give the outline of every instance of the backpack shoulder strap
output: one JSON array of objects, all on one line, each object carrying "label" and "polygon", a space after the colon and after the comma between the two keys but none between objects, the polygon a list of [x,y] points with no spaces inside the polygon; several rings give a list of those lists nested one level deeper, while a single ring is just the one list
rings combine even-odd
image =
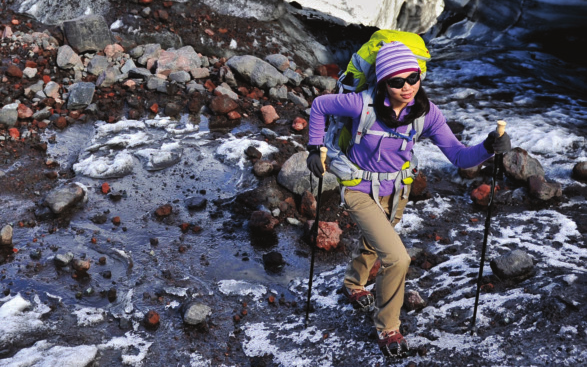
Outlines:
[{"label": "backpack shoulder strap", "polygon": [[423,132],[426,115],[426,113],[418,118],[413,122],[413,127],[416,132],[415,136],[413,137],[414,143],[416,143]]},{"label": "backpack shoulder strap", "polygon": [[356,134],[352,144],[359,144],[362,138],[373,125],[376,121],[376,117],[375,112],[373,106],[374,97],[376,92],[376,86],[374,85],[367,90],[360,92],[363,100],[363,105],[360,119]]}]

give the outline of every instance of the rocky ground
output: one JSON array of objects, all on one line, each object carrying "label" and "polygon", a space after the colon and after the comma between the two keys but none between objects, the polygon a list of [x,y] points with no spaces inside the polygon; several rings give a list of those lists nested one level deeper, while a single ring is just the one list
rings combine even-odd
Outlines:
[{"label": "rocky ground", "polygon": [[[298,55],[270,42],[271,23],[216,14],[203,4],[141,1],[137,3],[115,2],[105,18],[107,24],[123,19],[111,42],[93,39],[98,45],[72,41],[75,37],[12,12],[2,2],[0,61],[1,86],[0,165],[2,277],[4,301],[20,312],[35,306],[36,316],[2,311],[13,322],[39,322],[44,325],[0,341],[0,356],[10,363],[25,359],[17,354],[44,338],[58,345],[87,348],[81,353],[99,365],[142,363],[156,367],[174,357],[179,365],[291,365],[305,359],[326,365],[386,364],[374,346],[368,315],[353,313],[337,293],[342,268],[358,238],[358,230],[346,212],[338,209],[339,197],[335,190],[325,191],[321,219],[328,223],[329,236],[320,239],[311,328],[305,333],[302,324],[310,248],[304,227],[315,211],[309,178],[304,170],[308,108],[315,96],[333,91],[337,67],[331,64],[313,67]],[[532,268],[507,280],[494,274],[484,277],[482,291],[488,305],[481,319],[480,348],[471,347],[467,341],[456,342],[467,330],[485,213],[491,162],[479,169],[460,172],[462,180],[447,179],[446,173],[427,169],[414,185],[408,210],[409,218],[424,218],[426,225],[411,231],[409,221],[400,230],[413,257],[407,284],[421,294],[403,310],[403,332],[414,341],[411,365],[462,365],[584,363],[585,357],[577,346],[585,346],[584,272],[568,273],[584,265],[587,213],[580,203],[587,195],[583,183],[564,186],[545,181],[538,161],[520,149],[506,159],[507,179],[499,184],[495,222],[516,232],[499,235],[492,259],[517,248],[514,235],[537,247],[541,242],[570,256],[550,265],[547,253],[532,247]],[[242,162],[254,175],[218,168],[211,156]],[[266,60],[230,58],[230,45],[233,40],[251,56],[281,55]],[[96,321],[77,322],[70,313],[72,304],[95,311]],[[133,39],[130,26],[145,33],[169,31],[164,39]],[[124,150],[139,159],[144,171],[130,173]],[[532,342],[544,347],[542,360],[523,353]],[[177,41],[175,34],[194,48],[164,52]],[[577,164],[574,175],[580,181],[585,180],[585,164]],[[46,332],[52,322],[74,327]],[[222,151],[226,140],[241,150],[231,159],[230,144]],[[34,295],[42,299],[33,305],[14,297],[17,292],[33,303]],[[450,121],[451,128],[458,137],[465,127]],[[250,65],[262,65],[262,74],[250,75]],[[139,144],[147,135],[151,141],[148,152]],[[518,301],[531,311],[527,317],[519,312]],[[149,337],[135,339],[131,331],[148,333]],[[509,334],[513,322],[521,341]],[[72,151],[57,154],[60,144]],[[524,215],[537,212],[542,221]],[[568,217],[577,225],[564,227]],[[498,300],[491,310],[490,295]],[[454,349],[441,345],[455,341]],[[198,131],[208,135],[191,138]],[[557,335],[554,343],[548,329]]]}]

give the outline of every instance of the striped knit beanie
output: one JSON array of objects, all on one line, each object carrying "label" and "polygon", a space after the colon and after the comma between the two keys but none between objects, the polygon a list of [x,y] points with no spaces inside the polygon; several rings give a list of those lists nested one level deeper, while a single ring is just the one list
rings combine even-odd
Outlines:
[{"label": "striped knit beanie", "polygon": [[394,42],[388,43],[382,46],[377,55],[375,64],[376,70],[377,83],[388,79],[396,75],[407,72],[416,72],[420,71],[416,57],[410,49],[402,43],[395,40]]}]

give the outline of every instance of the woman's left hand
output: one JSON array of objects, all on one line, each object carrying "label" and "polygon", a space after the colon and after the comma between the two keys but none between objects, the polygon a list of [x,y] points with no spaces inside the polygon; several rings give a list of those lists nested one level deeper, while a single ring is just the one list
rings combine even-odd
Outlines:
[{"label": "woman's left hand", "polygon": [[498,136],[497,131],[492,131],[485,140],[483,144],[486,150],[490,153],[501,154],[506,153],[511,150],[511,143],[509,135],[505,131],[502,136]]}]

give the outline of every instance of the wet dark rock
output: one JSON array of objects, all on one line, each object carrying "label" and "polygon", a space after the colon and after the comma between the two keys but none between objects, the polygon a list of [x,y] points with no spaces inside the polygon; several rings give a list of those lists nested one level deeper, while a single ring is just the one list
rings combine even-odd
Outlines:
[{"label": "wet dark rock", "polygon": [[245,154],[249,157],[255,159],[259,159],[262,157],[262,153],[254,146],[250,145],[245,151]]},{"label": "wet dark rock", "polygon": [[183,306],[183,320],[185,324],[196,326],[200,325],[205,324],[208,317],[211,313],[211,308],[204,304],[195,302],[191,302]]},{"label": "wet dark rock", "polygon": [[159,243],[159,242],[158,238],[150,238],[150,240],[149,240],[151,245],[153,246],[157,246]]},{"label": "wet dark rock", "polygon": [[196,92],[195,92],[191,95],[190,99],[191,98],[189,102],[188,103],[188,110],[193,113],[196,113],[200,111],[202,107],[202,97],[200,93]]},{"label": "wet dark rock", "polygon": [[111,271],[107,270],[109,271],[105,271],[100,274],[106,279],[111,279],[112,273],[111,275]]},{"label": "wet dark rock", "polygon": [[528,152],[521,148],[517,147],[504,155],[503,162],[505,173],[510,177],[516,180],[525,182],[531,176],[540,176],[544,177],[545,173],[539,161],[528,154]]},{"label": "wet dark rock", "polygon": [[550,199],[554,197],[560,197],[562,194],[562,186],[558,183],[548,183],[543,176],[532,176],[528,178],[529,191],[530,195],[541,200],[545,201]]},{"label": "wet dark rock", "polygon": [[405,292],[403,307],[409,311],[415,310],[419,310],[425,307],[426,305],[425,301],[422,298],[417,291],[412,290]]},{"label": "wet dark rock", "polygon": [[249,222],[249,226],[253,231],[268,232],[272,232],[274,228],[280,221],[273,217],[272,214],[265,211],[254,211],[251,215]]},{"label": "wet dark rock", "polygon": [[587,161],[583,161],[576,164],[573,169],[573,177],[581,181],[587,181]]},{"label": "wet dark rock", "polygon": [[115,288],[110,288],[107,293],[107,297],[109,301],[110,302],[114,302],[117,298],[117,289]]},{"label": "wet dark rock", "polygon": [[226,95],[221,95],[213,98],[210,103],[209,106],[212,111],[217,114],[225,114],[238,108],[238,105],[233,99]]},{"label": "wet dark rock", "polygon": [[106,223],[107,219],[107,215],[103,214],[97,214],[90,218],[90,219],[93,223],[98,224],[102,224]]},{"label": "wet dark rock", "polygon": [[82,109],[88,106],[92,101],[95,89],[95,85],[93,83],[85,82],[79,82],[72,85],[69,91],[69,95],[67,104],[67,108],[71,110],[75,110]]},{"label": "wet dark rock", "polygon": [[254,56],[248,55],[243,56],[236,56],[232,57],[227,61],[227,65],[234,71],[246,80],[256,87],[268,89],[288,82],[288,79],[273,66],[270,64]]},{"label": "wet dark rock", "polygon": [[317,203],[316,199],[312,193],[306,190],[302,195],[300,210],[301,214],[307,218],[316,218]]},{"label": "wet dark rock", "polygon": [[283,258],[282,254],[276,251],[272,251],[262,256],[265,269],[271,272],[279,272],[283,267],[286,264]]},{"label": "wet dark rock", "polygon": [[68,265],[72,261],[74,257],[73,253],[69,252],[68,253],[55,255],[54,260],[55,264],[59,267],[64,267]]},{"label": "wet dark rock", "polygon": [[50,208],[46,207],[42,206],[44,207],[40,207],[36,208],[34,214],[36,219],[41,220],[48,220],[55,217],[55,215],[51,210]]},{"label": "wet dark rock", "polygon": [[9,225],[5,225],[0,232],[0,246],[10,246],[12,245],[13,235],[13,228]]},{"label": "wet dark rock", "polygon": [[185,202],[186,205],[189,210],[198,210],[205,209],[207,204],[207,199],[203,196],[194,196],[186,199]]},{"label": "wet dark rock", "polygon": [[90,15],[88,16],[69,21],[63,22],[63,29],[69,44],[76,52],[80,53],[90,51],[102,51],[108,45],[113,43],[113,38],[108,25],[104,17],[100,15]]},{"label": "wet dark rock", "polygon": [[492,260],[490,263],[491,268],[496,276],[503,280],[526,275],[530,273],[533,270],[534,266],[532,258],[525,252],[519,249],[507,253]]},{"label": "wet dark rock", "polygon": [[[291,156],[283,165],[277,177],[277,182],[295,194],[302,195],[304,191],[313,189],[312,194],[317,195],[318,180],[307,168],[306,160],[308,156],[308,152],[304,151],[305,152],[299,152]],[[339,186],[336,176],[327,172],[324,176],[323,183],[323,191],[336,190]]]},{"label": "wet dark rock", "polygon": [[76,184],[66,184],[66,185],[58,187],[48,193],[44,200],[43,205],[51,209],[54,214],[60,214],[66,210],[73,207],[84,199],[86,194],[83,188]]},{"label": "wet dark rock", "polygon": [[165,113],[167,116],[174,117],[178,116],[181,111],[183,107],[176,103],[167,103],[165,107]]},{"label": "wet dark rock", "polygon": [[481,171],[481,166],[483,165],[479,165],[471,168],[462,169],[464,168],[459,168],[458,171],[459,176],[466,179],[472,179],[478,177]]},{"label": "wet dark rock", "polygon": [[159,325],[160,321],[160,317],[158,313],[153,310],[149,310],[151,311],[148,311],[144,318],[144,324],[146,328],[151,329],[156,329]]},{"label": "wet dark rock", "polygon": [[89,260],[75,259],[74,259],[71,264],[73,269],[77,272],[80,273],[85,273],[89,270],[91,265]]},{"label": "wet dark rock", "polygon": [[259,177],[266,177],[271,175],[273,171],[273,166],[271,162],[267,160],[258,160],[254,165],[253,170],[255,175]]}]

